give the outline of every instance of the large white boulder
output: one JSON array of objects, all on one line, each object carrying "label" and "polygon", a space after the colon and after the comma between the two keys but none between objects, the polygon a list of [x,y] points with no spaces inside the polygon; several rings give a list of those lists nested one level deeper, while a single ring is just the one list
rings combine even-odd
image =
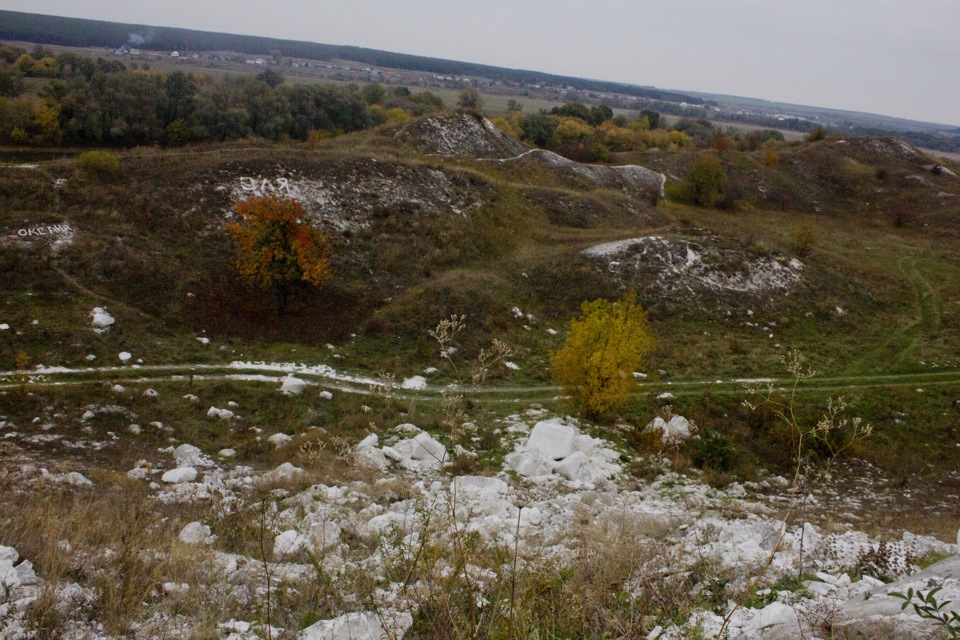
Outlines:
[{"label": "large white boulder", "polygon": [[537,422],[533,428],[525,446],[528,449],[540,451],[545,457],[556,460],[566,458],[573,450],[574,441],[580,433],[575,427],[565,424],[559,417],[550,420]]},{"label": "large white boulder", "polygon": [[458,519],[464,519],[469,515],[499,516],[504,517],[515,511],[507,497],[509,492],[509,487],[503,480],[494,477],[474,476],[458,476],[451,481],[450,492],[456,506]]},{"label": "large white boulder", "polygon": [[355,455],[357,460],[380,471],[386,471],[388,464],[388,460],[384,451],[373,446],[363,446],[357,445],[354,450]]},{"label": "large white boulder", "polygon": [[419,432],[413,439],[413,445],[411,457],[415,460],[441,464],[446,461],[446,448],[439,442],[433,438],[426,432]]},{"label": "large white boulder", "polygon": [[425,377],[417,375],[404,379],[400,388],[412,390],[422,390],[427,388],[427,382]]},{"label": "large white boulder", "polygon": [[505,458],[505,462],[507,467],[522,476],[529,477],[534,477],[548,475],[553,471],[554,461],[546,456],[539,449],[533,449],[521,448],[509,454]]},{"label": "large white boulder", "polygon": [[104,309],[96,306],[89,314],[92,318],[92,324],[94,328],[102,332],[115,323],[115,319]]},{"label": "large white boulder", "polygon": [[574,451],[573,453],[554,465],[552,471],[570,481],[576,480],[581,467],[584,463],[588,461],[588,457],[581,451]]},{"label": "large white boulder", "polygon": [[574,450],[582,452],[586,455],[589,456],[594,453],[597,445],[595,439],[588,435],[579,435],[574,439],[573,446]]},{"label": "large white boulder", "polygon": [[213,463],[201,452],[200,448],[187,444],[181,444],[174,450],[173,455],[178,467],[186,467],[207,466]]},{"label": "large white boulder", "polygon": [[671,417],[670,422],[664,421],[659,415],[646,425],[646,430],[652,430],[659,429],[661,432],[661,439],[664,444],[678,444],[691,437],[692,433],[689,421],[681,415]]},{"label": "large white boulder", "polygon": [[261,477],[261,482],[267,484],[277,484],[296,480],[304,475],[304,470],[288,462],[284,462],[273,470],[265,473]]},{"label": "large white boulder", "polygon": [[338,524],[326,518],[322,514],[314,513],[304,519],[303,526],[305,531],[306,545],[313,552],[320,552],[331,548],[339,544],[342,531]]},{"label": "large white boulder", "polygon": [[281,389],[282,392],[287,395],[297,395],[301,394],[307,385],[307,382],[291,375],[283,378]]},{"label": "large white boulder", "polygon": [[162,481],[169,484],[177,484],[193,482],[197,477],[198,474],[196,469],[192,467],[178,467],[164,473],[161,478]]},{"label": "large white boulder", "polygon": [[194,521],[184,526],[179,535],[180,541],[186,544],[211,544],[216,536],[212,536],[210,527],[199,522]]},{"label": "large white boulder", "polygon": [[230,419],[235,416],[234,412],[227,409],[221,409],[214,406],[211,406],[206,414],[210,417],[215,417],[224,420]]},{"label": "large white boulder", "polygon": [[944,613],[960,612],[960,556],[951,556],[917,573],[888,584],[877,586],[864,595],[851,598],[841,606],[836,615],[835,629],[845,633],[846,637],[876,640],[898,640],[902,638],[934,638],[936,630],[929,620],[921,620],[910,608],[902,610],[903,600],[889,595],[893,592],[905,593],[911,588],[927,593],[935,584],[943,587],[936,597],[939,602],[951,601],[944,609]]},{"label": "large white boulder", "polygon": [[509,490],[507,483],[497,477],[483,476],[457,476],[452,481],[450,487],[450,492],[459,500],[472,498],[478,496],[492,493],[497,494],[506,494]]},{"label": "large white boulder", "polygon": [[413,616],[407,612],[397,612],[383,611],[381,612],[367,612],[346,614],[331,620],[320,621],[302,631],[299,636],[299,640],[401,640],[407,631],[413,623]]},{"label": "large white boulder", "polygon": [[692,434],[689,421],[682,416],[677,415],[672,417],[666,424],[663,436],[664,442],[668,442],[679,443],[689,438]]},{"label": "large white boulder", "polygon": [[286,434],[282,433],[275,433],[268,438],[268,442],[276,448],[280,448],[287,445],[292,441],[292,437]]},{"label": "large white boulder", "polygon": [[303,549],[307,544],[307,538],[295,530],[289,530],[283,532],[276,537],[274,541],[274,555],[280,557],[292,555],[297,553]]}]

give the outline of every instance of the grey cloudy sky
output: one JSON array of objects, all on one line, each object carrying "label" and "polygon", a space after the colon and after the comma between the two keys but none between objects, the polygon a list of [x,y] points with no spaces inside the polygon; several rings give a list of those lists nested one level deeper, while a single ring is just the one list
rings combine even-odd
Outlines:
[{"label": "grey cloudy sky", "polygon": [[88,18],[354,45],[422,55],[668,88],[721,93],[877,113],[960,126],[960,0],[609,0],[605,2],[549,0],[289,0],[283,3],[245,0],[83,0],[0,0],[0,8]]}]

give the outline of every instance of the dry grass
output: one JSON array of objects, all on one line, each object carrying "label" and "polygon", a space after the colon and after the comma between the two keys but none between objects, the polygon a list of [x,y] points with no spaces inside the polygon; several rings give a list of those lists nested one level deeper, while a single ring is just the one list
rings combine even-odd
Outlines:
[{"label": "dry grass", "polygon": [[[122,634],[130,631],[135,623],[145,621],[156,615],[188,616],[195,630],[212,629],[230,609],[230,603],[217,586],[219,572],[215,570],[211,553],[207,548],[184,545],[176,537],[181,524],[174,511],[159,519],[156,505],[149,500],[141,487],[132,482],[99,485],[96,490],[40,490],[14,486],[7,489],[0,517],[0,543],[17,548],[21,556],[32,561],[47,586],[36,603],[31,617],[38,630],[55,637],[55,627],[70,617],[86,617],[101,622],[109,632]],[[73,582],[96,593],[95,599],[77,610],[65,611],[57,603],[56,591]],[[163,583],[191,584],[186,594],[164,594]]]}]

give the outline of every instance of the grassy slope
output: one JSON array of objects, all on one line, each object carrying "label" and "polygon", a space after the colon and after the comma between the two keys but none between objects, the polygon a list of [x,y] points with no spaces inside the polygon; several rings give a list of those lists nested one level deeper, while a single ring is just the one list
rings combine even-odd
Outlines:
[{"label": "grassy slope", "polygon": [[[149,363],[219,361],[242,358],[324,362],[349,371],[411,375],[438,362],[426,330],[454,312],[468,315],[468,328],[459,341],[466,359],[495,337],[515,345],[520,371],[497,371],[493,383],[512,385],[547,383],[549,351],[561,344],[563,326],[583,299],[619,295],[618,284],[577,254],[582,249],[607,240],[651,234],[696,240],[711,232],[721,245],[751,255],[790,251],[795,224],[812,221],[818,238],[805,263],[805,284],[786,296],[724,296],[696,301],[646,295],[659,346],[650,370],[663,369],[663,381],[780,375],[779,355],[791,347],[808,353],[824,376],[957,370],[959,266],[957,256],[956,200],[936,195],[957,188],[950,177],[922,173],[932,186],[919,188],[907,177],[924,171],[918,164],[829,143],[782,146],[779,166],[767,167],[760,156],[731,154],[723,158],[743,203],[737,212],[707,211],[666,203],[654,208],[609,191],[574,191],[542,171],[505,175],[490,163],[424,158],[375,133],[339,138],[319,147],[227,147],[171,152],[147,150],[124,156],[122,178],[106,183],[77,178],[69,161],[50,161],[35,170],[0,168],[0,222],[5,234],[30,223],[67,221],[78,230],[77,240],[58,254],[8,238],[0,247],[0,321],[12,326],[0,335],[0,370],[11,369],[21,349],[32,363],[82,365],[92,352],[102,364],[116,364],[115,354],[124,349]],[[274,318],[269,299],[238,284],[229,264],[230,247],[220,225],[229,201],[215,186],[255,171],[269,176],[279,166],[333,179],[370,157],[392,166],[445,171],[487,204],[467,217],[399,210],[379,210],[368,229],[337,240],[337,279],[327,290],[310,294],[285,318]],[[886,467],[923,471],[930,441],[947,467],[957,425],[951,384],[922,397],[913,390],[857,390],[857,408],[877,424],[880,436],[870,455]],[[696,395],[677,400],[682,408],[764,460],[777,439],[749,430],[733,396]],[[90,331],[87,314],[93,306],[106,306],[119,322],[101,336]],[[682,175],[687,155],[644,156],[643,162]],[[649,419],[649,403],[623,415],[629,422]],[[514,317],[513,306],[536,317],[534,321]],[[214,340],[208,347],[194,340],[203,331]],[[943,434],[924,443],[919,437],[931,429]],[[325,343],[334,342],[342,359],[335,359]],[[894,414],[911,413],[909,428]],[[67,178],[66,186],[54,188],[55,178]],[[820,400],[810,396],[812,417]]]}]

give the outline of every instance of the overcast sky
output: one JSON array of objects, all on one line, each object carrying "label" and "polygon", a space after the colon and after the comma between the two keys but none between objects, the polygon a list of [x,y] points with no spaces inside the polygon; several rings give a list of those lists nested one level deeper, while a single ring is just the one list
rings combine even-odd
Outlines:
[{"label": "overcast sky", "polygon": [[244,0],[0,0],[0,8],[67,16],[362,46],[399,52],[674,89],[722,93],[787,102],[878,113],[960,126],[960,0],[610,0],[603,2],[556,0],[291,0],[282,3]]}]

